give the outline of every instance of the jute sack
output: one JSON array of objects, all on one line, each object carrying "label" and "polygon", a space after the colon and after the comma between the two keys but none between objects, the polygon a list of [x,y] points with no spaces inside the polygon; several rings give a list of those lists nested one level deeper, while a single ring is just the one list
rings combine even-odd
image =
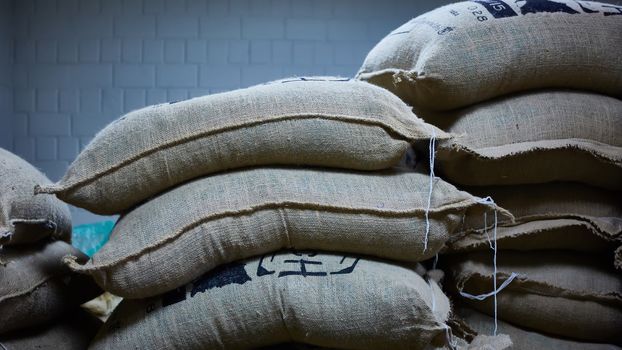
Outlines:
[{"label": "jute sack", "polygon": [[[616,345],[595,343],[579,342],[543,334],[519,328],[502,321],[498,321],[498,331],[509,335],[513,344],[513,349],[553,349],[576,350],[620,350],[621,348]],[[492,334],[494,326],[494,319],[469,308],[464,307],[460,307],[453,310],[468,323],[467,324],[480,334]]]},{"label": "jute sack", "polygon": [[58,318],[69,310],[97,296],[101,291],[93,281],[85,276],[73,274],[62,262],[62,257],[69,254],[78,256],[80,260],[84,261],[88,258],[79,251],[63,241],[57,241],[47,244],[41,244],[18,247],[11,246],[3,248],[0,252],[0,311],[0,334],[12,331],[40,325]]},{"label": "jute sack", "polygon": [[77,158],[59,184],[38,187],[38,193],[54,193],[64,201],[99,214],[119,213],[168,188],[190,179],[224,170],[257,165],[308,165],[366,170],[386,169],[398,163],[410,143],[423,142],[426,148],[432,134],[439,139],[447,138],[446,134],[417,118],[405,104],[388,91],[363,82],[334,78],[313,79],[290,79],[230,92],[201,97],[185,101],[148,107],[131,112],[103,129]]},{"label": "jute sack", "polygon": [[[548,184],[484,187],[467,187],[463,189],[479,197],[491,196],[497,204],[511,212],[514,217],[514,222],[500,222],[497,231],[497,245],[500,249],[523,250],[538,250],[555,249],[591,252],[610,251],[622,244],[622,193],[574,183],[552,183]],[[490,250],[489,241],[493,232],[481,230],[462,237],[456,236],[448,242],[449,251]],[[491,215],[487,215],[488,222],[495,218]]]},{"label": "jute sack", "polygon": [[272,345],[259,348],[256,349],[259,350],[310,350],[329,349],[333,349],[335,348],[330,348],[300,343],[281,343],[283,344]]},{"label": "jute sack", "polygon": [[[592,255],[573,252],[551,251],[534,253],[503,251],[497,255],[497,287],[514,272],[520,275],[497,294],[498,312],[499,319],[530,329],[542,332],[585,341],[620,343],[622,339],[622,278],[600,255]],[[493,290],[493,259],[490,253],[473,253],[467,255],[449,256],[447,268],[454,280],[448,284],[450,289],[474,295],[486,294]],[[494,311],[493,296],[481,301],[473,300],[456,293],[456,297],[477,310],[492,315]]]},{"label": "jute sack", "polygon": [[108,292],[106,292],[96,298],[85,303],[81,305],[81,308],[100,320],[104,322],[106,321],[112,312],[118,305],[123,299]]},{"label": "jute sack", "polygon": [[439,174],[448,180],[465,185],[477,186],[540,183],[555,181],[574,181],[612,189],[622,189],[622,109],[622,100],[590,93],[563,91],[543,91],[510,96],[490,101],[455,112],[443,121],[446,131],[460,135],[451,141],[439,144],[436,162]]},{"label": "jute sack", "polygon": [[141,298],[156,295],[180,286],[221,264],[285,248],[326,250],[358,253],[405,261],[420,261],[433,257],[463,220],[463,216],[475,216],[478,228],[483,226],[483,212],[488,207],[478,203],[478,199],[437,178],[434,185],[429,213],[429,238],[425,248],[426,214],[429,186],[429,174],[410,171],[388,170],[379,173],[297,168],[257,168],[214,175],[187,183],[155,198],[123,216],[114,227],[109,241],[84,265],[68,261],[75,271],[91,274],[104,290],[125,298]]},{"label": "jute sack", "polygon": [[622,30],[622,6],[584,1],[555,0],[501,1],[480,0],[462,2],[444,6],[413,19],[395,30],[383,39],[370,51],[356,77],[389,89],[414,107],[432,110],[448,110],[462,107],[512,92],[554,87],[596,91],[618,97],[622,96],[622,47],[619,34]]},{"label": "jute sack", "polygon": [[34,196],[34,187],[38,184],[45,184],[50,182],[43,174],[21,158],[5,150],[0,148],[0,245],[5,245],[25,243],[31,243],[50,236],[67,241],[71,240],[71,217],[67,206],[53,196],[47,195]]},{"label": "jute sack", "polygon": [[59,320],[53,324],[37,328],[24,330],[5,335],[0,336],[0,349],[7,350],[85,350],[99,328],[101,327],[101,322],[95,318],[81,311],[77,310]]},{"label": "jute sack", "polygon": [[440,346],[445,343],[449,301],[434,281],[427,282],[415,272],[406,267],[350,255],[306,252],[280,252],[221,267],[185,286],[155,298],[136,300],[125,299],[115,311],[91,344],[91,349],[144,348],[149,349],[245,349],[287,342],[300,342],[326,347],[353,349],[422,349],[430,344]]}]

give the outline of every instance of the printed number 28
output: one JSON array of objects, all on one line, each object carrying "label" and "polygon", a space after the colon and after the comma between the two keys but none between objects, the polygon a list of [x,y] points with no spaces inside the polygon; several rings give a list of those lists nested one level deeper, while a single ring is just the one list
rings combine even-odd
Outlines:
[{"label": "printed number 28", "polygon": [[485,21],[489,19],[485,16],[483,11],[479,10],[478,9],[477,7],[473,6],[469,7],[468,6],[468,10],[476,17],[478,21]]}]

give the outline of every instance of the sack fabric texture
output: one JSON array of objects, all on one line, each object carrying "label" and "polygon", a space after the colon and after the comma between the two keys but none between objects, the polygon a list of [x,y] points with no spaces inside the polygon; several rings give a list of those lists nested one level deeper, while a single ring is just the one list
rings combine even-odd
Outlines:
[{"label": "sack fabric texture", "polygon": [[[479,197],[491,196],[497,204],[513,214],[514,222],[500,222],[497,231],[497,245],[498,249],[523,250],[544,250],[551,249],[596,252],[612,251],[622,244],[622,193],[575,183],[552,183],[548,184],[484,187],[467,187],[462,189]],[[455,236],[448,243],[449,251],[490,250],[489,239],[492,234],[491,230],[481,230],[462,237]],[[488,215],[487,220],[493,220],[492,215]]]},{"label": "sack fabric texture", "polygon": [[142,201],[184,181],[224,170],[257,165],[305,165],[367,170],[388,169],[398,163],[410,145],[422,142],[426,150],[431,136],[444,140],[448,135],[417,118],[401,100],[386,90],[364,82],[335,78],[284,80],[240,90],[201,97],[179,102],[148,107],[129,113],[101,130],[71,165],[61,181],[53,186],[41,186],[36,190],[40,193],[54,193],[66,202],[99,214],[113,214],[122,212]]},{"label": "sack fabric texture", "polygon": [[[570,340],[519,328],[503,321],[498,321],[498,332],[509,335],[513,343],[514,349],[553,349],[576,350],[621,350],[619,346],[609,344],[580,342]],[[453,311],[466,322],[468,326],[475,330],[480,334],[492,334],[494,326],[494,319],[491,317],[466,307],[457,307]]]},{"label": "sack fabric texture", "polygon": [[0,349],[5,350],[85,350],[100,327],[102,322],[80,310],[75,310],[74,312],[66,314],[66,316],[50,325],[20,331],[0,336]]},{"label": "sack fabric texture", "polygon": [[434,281],[427,282],[410,268],[349,255],[294,251],[277,253],[230,264],[213,271],[182,287],[158,297],[139,300],[125,299],[115,311],[91,344],[91,349],[139,348],[160,349],[180,348],[187,349],[244,349],[288,342],[297,342],[335,348],[360,349],[422,349],[430,344],[440,346],[445,343],[449,301]]},{"label": "sack fabric texture", "polygon": [[474,197],[437,178],[434,183],[428,220],[430,227],[427,248],[424,248],[429,181],[429,175],[425,172],[390,170],[379,172],[360,172],[340,170],[293,168],[256,168],[213,175],[184,184],[145,203],[121,218],[113,229],[109,242],[84,265],[68,261],[75,271],[91,274],[102,288],[116,295],[127,298],[141,298],[156,295],[185,284],[218,265],[286,248],[325,250],[366,254],[403,261],[420,261],[433,257],[443,246],[453,231],[460,227],[464,216],[472,216],[478,229],[483,226],[483,212],[489,209]]},{"label": "sack fabric texture", "polygon": [[47,244],[39,244],[20,247],[14,246],[3,247],[0,253],[0,312],[0,335],[8,332],[41,325],[54,320],[76,308],[81,304],[101,294],[101,290],[91,279],[84,276],[72,273],[62,262],[62,257],[69,254],[78,256],[80,260],[86,261],[87,257],[64,241],[57,241]]},{"label": "sack fabric texture", "polygon": [[12,153],[0,148],[0,245],[7,245],[25,243],[32,243],[47,237],[69,241],[71,237],[71,217],[68,207],[52,195],[34,196],[35,185],[51,183],[46,177],[29,163]]},{"label": "sack fabric texture", "polygon": [[[497,287],[514,272],[520,275],[497,294],[498,314],[499,319],[536,331],[583,341],[602,342],[621,344],[622,337],[622,276],[598,255],[594,255],[563,251],[553,251],[532,253],[504,251],[497,255]],[[480,301],[470,299],[458,294],[458,290],[475,296],[493,291],[493,258],[490,253],[472,253],[464,256],[451,256],[446,267],[452,278],[449,287],[461,301],[478,310],[492,316],[494,312],[493,296]]]},{"label": "sack fabric texture", "polygon": [[452,140],[439,144],[436,161],[438,172],[443,178],[459,184],[479,186],[539,183],[558,181],[574,181],[611,189],[622,190],[622,109],[622,100],[592,93],[563,91],[541,91],[509,96],[489,101],[455,112],[432,116],[428,114],[428,119],[436,122],[446,131],[457,135]]},{"label": "sack fabric texture", "polygon": [[622,47],[619,35],[622,31],[622,6],[587,1],[543,0],[512,1],[496,0],[492,1],[467,1],[444,6],[415,18],[391,32],[370,51],[357,75],[358,79],[366,80],[390,90],[412,106],[429,110],[448,110],[462,107],[513,92],[544,88],[568,88],[593,91],[622,98]]}]

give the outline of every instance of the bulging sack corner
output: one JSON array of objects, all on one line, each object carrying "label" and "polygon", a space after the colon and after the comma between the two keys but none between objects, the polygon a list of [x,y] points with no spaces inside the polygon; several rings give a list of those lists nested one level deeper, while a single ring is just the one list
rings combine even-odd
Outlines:
[{"label": "bulging sack corner", "polygon": [[44,185],[37,184],[34,188],[34,195],[43,194],[55,194],[61,191],[62,191],[62,187],[56,184]]},{"label": "bulging sack corner", "polygon": [[78,257],[74,255],[64,255],[62,259],[62,263],[70,268],[72,271],[80,273],[86,273],[85,270],[84,266],[78,262]]}]

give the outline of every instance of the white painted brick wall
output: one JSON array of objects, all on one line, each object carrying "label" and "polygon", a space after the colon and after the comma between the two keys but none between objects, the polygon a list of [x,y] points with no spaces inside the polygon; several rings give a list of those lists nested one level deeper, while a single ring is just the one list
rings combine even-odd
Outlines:
[{"label": "white painted brick wall", "polygon": [[[0,80],[0,101],[1,113],[0,146],[11,149],[44,171],[53,180],[59,180],[68,165],[99,129],[126,112],[147,105],[225,91],[287,76],[321,74],[352,76],[375,43],[391,30],[412,17],[450,1],[351,0],[0,0],[0,78],[10,76]],[[96,219],[75,210],[76,223]]]},{"label": "white painted brick wall", "polygon": [[15,24],[11,15],[12,11],[12,3],[0,0],[0,147],[12,149],[13,145],[13,123],[12,119],[13,111],[13,88],[12,69],[14,53],[13,52],[13,37]]}]

